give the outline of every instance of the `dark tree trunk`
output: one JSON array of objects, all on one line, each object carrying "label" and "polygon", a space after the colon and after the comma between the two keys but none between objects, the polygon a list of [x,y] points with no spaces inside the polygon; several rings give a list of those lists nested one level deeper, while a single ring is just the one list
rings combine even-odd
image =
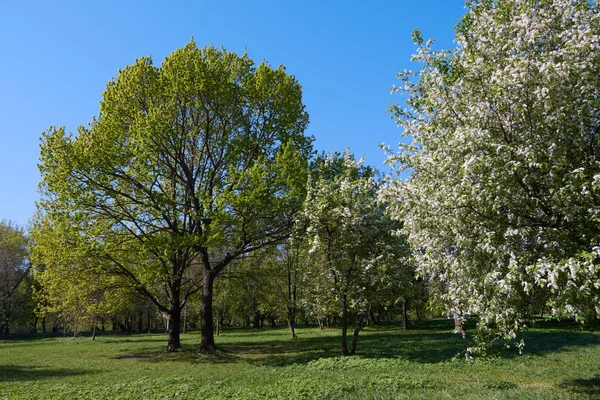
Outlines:
[{"label": "dark tree trunk", "polygon": [[420,311],[417,307],[416,314],[419,322],[422,322],[422,316]]},{"label": "dark tree trunk", "polygon": [[127,322],[123,323],[119,321],[117,322],[119,329],[123,332],[127,332],[129,331],[126,323]]},{"label": "dark tree trunk", "polygon": [[46,320],[45,315],[43,318],[42,316],[41,325],[42,333],[44,333],[44,335],[47,331],[46,324]]},{"label": "dark tree trunk", "polygon": [[345,294],[342,301],[342,318],[341,323],[342,327],[341,342],[341,346],[342,354],[346,356],[350,354],[347,347],[347,334],[348,320],[347,297]]},{"label": "dark tree trunk", "polygon": [[[181,309],[177,306],[172,308],[171,313],[168,320],[168,340],[167,351],[173,351],[177,349],[181,348],[180,336],[181,322]],[[177,303],[179,300],[177,298]]]},{"label": "dark tree trunk", "polygon": [[261,322],[260,313],[257,311],[255,311],[254,316],[253,326],[256,330],[257,329],[261,327]]},{"label": "dark tree trunk", "polygon": [[358,317],[357,320],[354,331],[351,345],[350,354],[350,355],[354,355],[355,354],[358,338],[359,333],[363,326],[365,321],[364,314],[361,313]]},{"label": "dark tree trunk", "polygon": [[404,330],[406,330],[410,329],[410,322],[408,318],[408,301],[404,300],[402,304],[402,314],[403,326]]},{"label": "dark tree trunk", "polygon": [[201,352],[214,352],[216,348],[214,340],[213,311],[212,309],[213,301],[213,291],[214,279],[215,277],[212,271],[203,268],[203,281],[201,314],[201,342],[199,350]]},{"label": "dark tree trunk", "polygon": [[32,324],[32,326],[30,332],[32,334],[36,334],[37,332],[37,326],[39,318],[37,315],[36,315],[34,320]]},{"label": "dark tree trunk", "polygon": [[147,319],[148,317],[147,325],[147,329],[149,335],[151,333],[152,323],[152,310],[149,309],[147,313]]},{"label": "dark tree trunk", "polygon": [[141,333],[141,332],[143,329],[143,312],[139,312],[138,316],[137,327],[137,333]]},{"label": "dark tree trunk", "polygon": [[181,334],[181,311],[182,311],[180,295],[180,281],[176,280],[171,283],[171,297],[169,300],[169,308],[168,314],[164,314],[167,323],[168,331],[168,340],[167,351],[173,351],[181,348],[180,336]]}]

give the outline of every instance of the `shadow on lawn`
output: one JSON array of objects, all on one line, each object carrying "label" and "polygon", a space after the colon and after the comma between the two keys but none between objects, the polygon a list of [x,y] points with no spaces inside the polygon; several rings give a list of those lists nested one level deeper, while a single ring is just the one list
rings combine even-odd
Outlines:
[{"label": "shadow on lawn", "polygon": [[10,365],[0,365],[0,382],[19,381],[30,381],[53,378],[60,378],[70,376],[91,374],[97,372],[95,371],[76,369],[54,368],[48,368],[30,367]]},{"label": "shadow on lawn", "polygon": [[583,394],[592,398],[600,398],[600,374],[593,377],[586,379],[578,379],[566,381],[561,384],[560,387],[571,391],[578,394]]},{"label": "shadow on lawn", "polygon": [[[259,336],[270,328],[264,328],[260,333],[246,330],[230,331],[227,335],[233,338],[254,336],[261,339],[240,343],[239,341],[218,343],[219,351],[214,354],[198,354],[195,347],[185,347],[180,351],[172,353],[156,353],[156,348],[137,349],[137,353],[124,355],[116,358],[136,358],[148,362],[161,362],[166,361],[200,363],[233,363],[244,362],[257,365],[284,366],[295,364],[305,364],[320,358],[337,357],[341,355],[340,342],[337,331],[332,328],[321,336],[317,333],[303,334],[303,329],[298,329],[299,337],[295,339],[284,338],[280,335]],[[451,360],[472,345],[472,341],[453,333],[453,320],[431,320],[415,324],[415,330],[404,331],[396,325],[388,325],[369,327],[360,333],[356,355],[362,358],[397,358],[425,364],[445,362]],[[542,355],[574,347],[600,345],[600,335],[591,333],[571,330],[549,330],[528,331],[524,334],[526,345],[524,354]],[[520,356],[516,350],[500,351],[499,357],[510,359]],[[352,341],[349,335],[348,344]]]}]

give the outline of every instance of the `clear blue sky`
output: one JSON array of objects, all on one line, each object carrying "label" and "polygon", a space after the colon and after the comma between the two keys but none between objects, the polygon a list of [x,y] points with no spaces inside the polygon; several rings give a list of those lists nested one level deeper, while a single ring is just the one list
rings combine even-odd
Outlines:
[{"label": "clear blue sky", "polygon": [[304,100],[311,122],[307,133],[316,136],[316,150],[337,151],[349,146],[358,157],[364,154],[368,163],[383,170],[384,153],[377,148],[380,142],[395,144],[400,140],[400,132],[385,110],[398,98],[389,94],[398,70],[419,68],[409,60],[415,49],[409,37],[413,29],[420,28],[425,38],[434,38],[439,49],[453,46],[453,26],[464,12],[464,0],[287,1],[283,0],[261,1],[152,0],[144,1],[60,1],[7,0],[0,3],[0,192],[0,219],[10,219],[23,226],[33,216],[37,199],[39,134],[50,126],[65,126],[72,132],[79,125],[86,125],[98,111],[98,104],[106,84],[122,68],[141,56],[152,55],[156,66],[173,50],[186,44],[192,35],[199,47],[211,44],[241,53],[245,48],[256,63],[264,59],[274,66],[285,64],[289,73],[295,75],[303,87]]}]

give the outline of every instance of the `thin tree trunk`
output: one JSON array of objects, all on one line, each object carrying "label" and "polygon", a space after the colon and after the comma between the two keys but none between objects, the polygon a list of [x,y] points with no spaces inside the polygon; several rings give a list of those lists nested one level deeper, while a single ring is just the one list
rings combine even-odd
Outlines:
[{"label": "thin tree trunk", "polygon": [[349,355],[347,344],[347,336],[348,318],[347,299],[347,295],[344,295],[342,302],[342,319],[341,323],[342,327],[341,342],[341,346],[342,354],[346,356]]},{"label": "thin tree trunk", "polygon": [[461,333],[464,339],[466,332],[462,324],[462,322],[459,315],[456,313],[455,312],[453,316],[454,318],[455,330],[457,333]]},{"label": "thin tree trunk", "polygon": [[187,320],[187,303],[184,309],[184,315],[183,330],[183,334],[187,333],[186,332]]},{"label": "thin tree trunk", "polygon": [[143,311],[140,311],[138,314],[137,329],[137,333],[141,333],[141,332],[143,329]]},{"label": "thin tree trunk", "polygon": [[365,313],[361,313],[357,319],[357,321],[355,327],[351,344],[350,355],[354,355],[355,354],[358,338],[359,333],[363,326],[365,321],[364,314]]},{"label": "thin tree trunk", "polygon": [[199,350],[201,352],[214,352],[216,348],[214,340],[213,311],[212,307],[213,297],[214,274],[204,266],[203,271],[203,283],[202,296],[201,319],[201,342]]},{"label": "thin tree trunk", "polygon": [[295,329],[295,319],[293,318],[288,318],[287,322],[289,327],[291,336],[292,338],[296,338]]},{"label": "thin tree trunk", "polygon": [[94,317],[92,324],[92,341],[95,341],[96,337],[96,330],[97,322],[95,318]]},{"label": "thin tree trunk", "polygon": [[408,318],[408,301],[404,300],[402,304],[402,315],[403,325],[403,329],[406,330],[410,329],[410,322]]}]

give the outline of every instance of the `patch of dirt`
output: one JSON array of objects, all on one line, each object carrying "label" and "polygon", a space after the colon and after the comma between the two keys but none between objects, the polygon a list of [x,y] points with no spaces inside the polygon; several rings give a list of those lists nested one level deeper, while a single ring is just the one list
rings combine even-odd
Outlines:
[{"label": "patch of dirt", "polygon": [[162,356],[162,354],[137,354],[135,355],[126,355],[122,356],[112,357],[112,359],[146,359],[157,358]]}]

